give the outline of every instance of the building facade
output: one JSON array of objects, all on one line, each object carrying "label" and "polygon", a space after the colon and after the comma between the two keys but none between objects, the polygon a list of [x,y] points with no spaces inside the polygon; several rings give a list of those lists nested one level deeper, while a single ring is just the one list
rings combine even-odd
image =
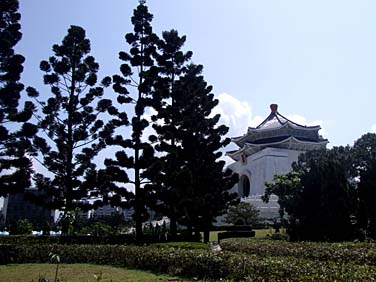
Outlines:
[{"label": "building facade", "polygon": [[[54,217],[55,211],[36,204],[26,197],[26,193],[18,193],[16,194],[12,194],[5,198],[4,203],[3,211],[4,215],[4,220],[7,225],[16,223],[19,219],[28,219],[32,223],[34,228],[39,229],[43,228],[47,224],[51,225],[54,221]],[[39,193],[37,189],[27,189],[27,193],[35,194],[38,195]]]},{"label": "building facade", "polygon": [[260,125],[254,128],[250,127],[243,136],[232,138],[232,140],[240,149],[228,152],[227,156],[231,157],[235,162],[228,167],[239,175],[239,181],[232,190],[237,192],[243,201],[253,203],[260,211],[260,216],[267,219],[277,218],[279,216],[278,211],[279,207],[277,203],[278,197],[272,196],[268,204],[264,203],[261,198],[265,191],[265,182],[271,182],[275,174],[285,174],[291,170],[292,163],[298,160],[298,156],[302,153],[311,150],[325,149],[328,142],[328,140],[319,135],[320,126],[306,126],[298,124],[286,118],[278,112],[278,104],[270,105],[271,113]]}]

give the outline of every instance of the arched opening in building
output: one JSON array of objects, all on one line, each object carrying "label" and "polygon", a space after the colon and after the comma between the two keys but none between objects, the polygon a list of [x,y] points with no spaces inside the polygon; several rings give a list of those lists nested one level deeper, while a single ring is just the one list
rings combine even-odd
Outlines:
[{"label": "arched opening in building", "polygon": [[239,182],[239,193],[241,197],[249,197],[250,195],[250,181],[247,175],[242,175]]}]

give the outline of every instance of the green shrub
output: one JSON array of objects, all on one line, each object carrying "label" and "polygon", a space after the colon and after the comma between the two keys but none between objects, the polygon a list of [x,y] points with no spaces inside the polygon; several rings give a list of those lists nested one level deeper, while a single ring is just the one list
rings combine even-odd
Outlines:
[{"label": "green shrub", "polygon": [[[121,266],[200,279],[213,280],[228,279],[232,281],[363,281],[369,281],[376,276],[376,266],[370,265],[361,265],[333,260],[316,260],[290,256],[269,256],[243,253],[223,252],[212,252],[205,250],[189,250],[185,249],[144,246],[88,245],[0,245],[0,263],[15,263],[48,262],[50,253],[59,255],[62,263],[85,263]],[[299,245],[295,245],[295,249],[299,249]],[[347,255],[351,257],[351,251]],[[299,254],[300,250],[294,253]]]},{"label": "green shrub", "polygon": [[[135,240],[133,235],[127,235],[101,236],[82,236],[84,235],[76,236],[34,236],[30,235],[28,236],[22,235],[8,236],[4,236],[0,237],[0,244],[86,244],[84,245],[91,244],[97,245],[106,244],[132,244]],[[150,238],[146,236],[146,240],[154,242],[154,238]]]},{"label": "green shrub", "polygon": [[327,243],[305,242],[294,242],[265,240],[255,240],[243,238],[238,239],[228,239],[221,241],[221,247],[223,251],[239,252],[247,254],[267,257],[271,256],[278,257],[286,257],[284,256],[321,261],[334,261],[342,263],[348,263],[361,264],[376,265],[376,243],[354,243],[350,242],[342,243]]},{"label": "green shrub", "polygon": [[[114,245],[135,244],[135,236],[132,234],[121,234],[123,235],[103,236],[88,236],[84,235],[56,236],[43,236],[21,235],[4,236],[0,236],[0,244],[82,244],[105,245],[109,244]],[[161,242],[169,242],[164,239],[152,234],[145,234],[143,237],[143,244],[149,244]],[[172,239],[180,242],[184,242],[186,238],[182,234]],[[200,242],[200,237],[198,236],[193,236],[193,242]],[[168,239],[170,240],[173,238],[169,237]]]},{"label": "green shrub", "polygon": [[31,222],[27,219],[19,219],[17,222],[13,223],[10,227],[10,234],[15,235],[20,235],[31,234],[33,229],[33,226]]}]

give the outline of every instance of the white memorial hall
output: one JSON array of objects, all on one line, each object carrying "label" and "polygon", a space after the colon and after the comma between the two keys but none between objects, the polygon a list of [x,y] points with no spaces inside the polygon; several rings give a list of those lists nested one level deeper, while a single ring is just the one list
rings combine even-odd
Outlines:
[{"label": "white memorial hall", "polygon": [[234,151],[227,152],[227,156],[231,157],[235,162],[227,167],[239,175],[239,182],[233,189],[240,194],[241,201],[250,202],[260,210],[260,216],[266,219],[273,219],[279,216],[278,210],[277,197],[273,195],[268,204],[264,203],[261,198],[265,190],[265,182],[272,182],[274,174],[284,174],[290,171],[292,163],[298,160],[298,156],[305,151],[322,149],[326,147],[328,140],[319,135],[320,126],[306,126],[298,124],[288,119],[279,113],[277,104],[270,104],[271,114],[259,125],[255,128],[249,127],[246,133],[242,136],[232,138],[232,140],[239,148]]}]

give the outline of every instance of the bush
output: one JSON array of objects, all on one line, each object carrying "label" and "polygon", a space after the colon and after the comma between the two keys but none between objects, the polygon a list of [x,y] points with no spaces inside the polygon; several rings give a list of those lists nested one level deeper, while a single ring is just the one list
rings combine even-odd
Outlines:
[{"label": "bush", "polygon": [[350,242],[342,243],[327,243],[305,242],[294,242],[265,240],[251,240],[242,238],[240,239],[228,239],[221,241],[220,245],[223,251],[235,252],[266,257],[272,256],[275,257],[294,257],[300,259],[308,259],[318,261],[334,261],[340,263],[368,264],[376,266],[376,243],[354,243]]},{"label": "bush", "polygon": [[10,234],[15,235],[20,235],[31,234],[33,229],[33,226],[31,222],[27,219],[19,219],[17,222],[13,223],[10,227]]},{"label": "bush", "polygon": [[[17,235],[11,236],[0,236],[0,244],[84,244],[103,245],[107,244],[114,245],[135,244],[135,236],[132,234],[122,234],[124,235],[102,236],[88,236],[84,235],[74,236],[75,235],[69,236],[24,236],[26,235],[21,236]],[[161,237],[157,235],[149,234],[144,234],[143,239],[143,244],[149,244],[162,242],[169,242],[172,240],[181,242],[188,241],[184,234],[180,234],[174,238],[168,236],[166,241],[165,236]],[[197,236],[195,235],[191,238],[194,243],[200,241],[200,234]]]},{"label": "bush", "polygon": [[[135,239],[133,235],[127,235],[105,236],[43,236],[4,236],[0,237],[0,244],[87,244],[93,244],[97,245],[108,244],[131,244],[135,242]],[[146,237],[146,240],[153,242],[158,241],[153,238]]]},{"label": "bush", "polygon": [[[113,265],[139,269],[206,280],[213,280],[228,279],[232,281],[369,281],[376,276],[376,267],[369,265],[359,265],[332,260],[320,261],[291,257],[268,256],[262,255],[226,252],[213,252],[202,250],[190,250],[171,248],[156,248],[143,246],[89,245],[13,245],[1,245],[0,250],[1,263],[15,263],[48,262],[50,252],[59,255],[62,263],[87,263],[107,265]],[[299,249],[299,245],[295,245],[295,249]],[[351,251],[348,256],[352,256]]]}]

